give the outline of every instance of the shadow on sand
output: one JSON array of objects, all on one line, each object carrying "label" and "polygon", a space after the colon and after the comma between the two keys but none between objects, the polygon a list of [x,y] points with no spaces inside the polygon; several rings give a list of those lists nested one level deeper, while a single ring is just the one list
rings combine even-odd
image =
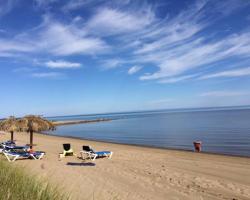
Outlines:
[{"label": "shadow on sand", "polygon": [[97,164],[90,162],[79,162],[81,163],[75,162],[68,162],[67,165],[74,166],[94,166]]}]

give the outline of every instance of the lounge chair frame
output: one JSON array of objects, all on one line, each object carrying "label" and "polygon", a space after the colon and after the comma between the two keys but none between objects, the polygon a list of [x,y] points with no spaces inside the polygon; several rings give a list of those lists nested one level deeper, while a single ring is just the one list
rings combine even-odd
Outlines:
[{"label": "lounge chair frame", "polygon": [[17,160],[18,159],[27,158],[25,159],[31,158],[35,160],[40,160],[44,157],[45,153],[43,152],[35,152],[31,153],[27,152],[21,153],[9,152],[5,150],[4,149],[2,153],[5,155],[5,156],[9,162],[13,162]]},{"label": "lounge chair frame", "polygon": [[98,157],[107,157],[108,159],[112,159],[111,158],[113,154],[113,152],[111,151],[104,151],[98,152],[92,151],[94,150],[90,148],[92,147],[89,147],[89,151],[85,150],[80,151],[81,158],[84,159],[85,159],[86,156],[93,161],[96,161],[94,160]]},{"label": "lounge chair frame", "polygon": [[71,147],[71,144],[67,143],[65,144],[63,144],[63,149],[64,147],[63,153],[59,153],[59,159],[62,158],[63,158],[67,156],[77,156],[76,152],[75,154],[74,151]]}]

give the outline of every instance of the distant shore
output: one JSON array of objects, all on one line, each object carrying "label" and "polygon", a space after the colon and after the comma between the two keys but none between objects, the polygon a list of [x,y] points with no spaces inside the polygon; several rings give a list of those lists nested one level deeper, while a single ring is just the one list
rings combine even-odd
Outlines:
[{"label": "distant shore", "polygon": [[59,121],[53,121],[53,124],[56,126],[69,125],[76,124],[91,123],[103,122],[107,121],[111,121],[111,119],[101,118],[100,119],[88,120],[75,120]]}]

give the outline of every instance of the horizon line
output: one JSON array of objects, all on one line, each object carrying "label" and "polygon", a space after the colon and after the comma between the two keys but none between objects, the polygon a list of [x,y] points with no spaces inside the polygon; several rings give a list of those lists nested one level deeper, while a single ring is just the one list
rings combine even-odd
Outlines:
[{"label": "horizon line", "polygon": [[[188,107],[170,108],[155,109],[145,110],[138,110],[122,111],[98,113],[79,114],[65,115],[48,116],[44,116],[46,118],[67,117],[76,116],[85,116],[102,115],[114,114],[129,113],[138,113],[149,112],[166,111],[175,111],[182,110],[205,109],[219,109],[223,110],[224,109],[226,110],[230,108],[236,108],[234,109],[241,108],[245,108],[249,107],[250,110],[250,105],[236,105],[234,106],[219,106],[211,107],[213,106],[205,107]],[[40,115],[42,116],[44,115]]]}]

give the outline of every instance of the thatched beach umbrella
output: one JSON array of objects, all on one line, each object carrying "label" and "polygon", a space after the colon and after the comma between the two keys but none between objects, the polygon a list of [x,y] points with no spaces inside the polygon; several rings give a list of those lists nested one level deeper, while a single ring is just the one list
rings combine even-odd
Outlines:
[{"label": "thatched beach umbrella", "polygon": [[51,130],[55,130],[55,127],[53,123],[48,120],[45,119],[39,116],[32,115],[28,115],[21,119],[20,120],[22,124],[22,131],[25,131],[30,133],[30,144],[29,144],[31,149],[32,149],[33,143],[33,133],[36,132],[46,131]]},{"label": "thatched beach umbrella", "polygon": [[12,116],[7,119],[0,122],[0,130],[8,132],[12,133],[11,134],[11,141],[15,140],[14,139],[14,132],[19,132],[23,128],[21,122],[20,124],[20,120],[15,118],[15,117]]}]

